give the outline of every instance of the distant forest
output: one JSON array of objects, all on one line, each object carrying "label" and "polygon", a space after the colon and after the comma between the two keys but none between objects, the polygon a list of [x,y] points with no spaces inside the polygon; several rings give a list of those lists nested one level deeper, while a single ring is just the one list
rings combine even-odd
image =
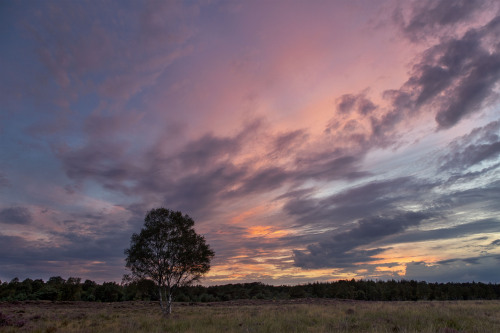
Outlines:
[{"label": "distant forest", "polygon": [[[174,301],[181,302],[212,302],[245,299],[273,299],[277,300],[299,298],[330,298],[376,301],[455,300],[500,299],[500,284],[470,283],[432,283],[404,280],[398,281],[392,280],[386,281],[356,280],[352,279],[333,282],[319,282],[293,286],[277,286],[267,285],[259,282],[213,286],[190,286],[177,289]],[[41,279],[26,279],[22,281],[16,278],[9,282],[0,283],[0,301],[17,301],[34,300],[111,302],[143,300],[144,301],[158,301],[158,296],[157,288],[151,280],[143,280],[121,284],[113,282],[106,282],[99,284],[90,280],[86,280],[82,283],[80,278],[71,277],[66,280],[61,277],[51,277],[46,283]]]}]

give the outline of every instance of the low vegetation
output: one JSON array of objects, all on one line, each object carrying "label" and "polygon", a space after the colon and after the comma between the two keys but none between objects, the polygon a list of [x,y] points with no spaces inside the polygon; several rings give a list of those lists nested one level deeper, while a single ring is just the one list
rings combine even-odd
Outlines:
[{"label": "low vegetation", "polygon": [[168,318],[164,318],[158,308],[157,302],[131,302],[109,303],[32,301],[0,303],[0,332],[151,332],[400,332],[500,332],[500,301],[432,301],[410,302],[375,302],[304,298],[284,301],[256,300],[209,303],[177,303],[175,312]]}]

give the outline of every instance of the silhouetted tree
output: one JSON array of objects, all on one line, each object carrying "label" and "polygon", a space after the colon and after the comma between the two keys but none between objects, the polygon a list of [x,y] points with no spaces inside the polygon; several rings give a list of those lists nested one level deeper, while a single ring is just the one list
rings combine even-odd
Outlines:
[{"label": "silhouetted tree", "polygon": [[148,278],[154,281],[158,288],[161,308],[164,314],[171,314],[172,296],[178,287],[189,284],[197,280],[210,269],[210,262],[215,254],[206,243],[204,237],[196,233],[194,229],[194,222],[189,216],[163,208],[152,209],[146,216],[144,226],[139,234],[133,233],[130,248],[125,250],[126,258],[126,265],[137,279]]}]

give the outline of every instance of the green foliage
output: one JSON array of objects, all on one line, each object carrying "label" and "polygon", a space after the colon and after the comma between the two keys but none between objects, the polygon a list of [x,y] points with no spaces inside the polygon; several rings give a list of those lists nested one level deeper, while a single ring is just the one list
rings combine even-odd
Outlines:
[{"label": "green foliage", "polygon": [[[334,282],[322,283],[318,282],[294,286],[272,286],[257,282],[252,283],[232,284],[205,287],[200,285],[179,287],[174,291],[173,298],[180,302],[213,302],[246,299],[258,299],[279,300],[309,298],[327,298],[350,299],[373,301],[456,300],[485,300],[500,299],[500,284],[468,283],[430,283],[404,280],[398,281],[341,280]],[[120,284],[113,282],[106,282],[102,285],[90,280],[86,280],[82,284],[80,278],[69,278],[62,283],[53,283],[54,279],[50,278],[47,283],[40,279],[35,280],[27,279],[22,282],[17,279],[0,284],[0,301],[44,300],[57,301],[95,301],[106,302],[129,301],[159,301],[158,289],[154,281],[147,279],[138,279]]]},{"label": "green foliage", "polygon": [[[125,250],[126,258],[126,265],[131,271],[134,277],[138,279],[151,279],[158,286],[160,303],[164,313],[170,313],[172,300],[175,290],[181,286],[188,285],[197,280],[210,269],[210,263],[215,254],[206,243],[204,237],[196,233],[194,229],[194,222],[189,216],[177,211],[172,211],[164,208],[152,209],[146,216],[144,225],[139,234],[134,233],[131,238],[131,247]],[[166,307],[163,306],[165,300],[167,302]]]},{"label": "green foliage", "polygon": [[107,302],[113,302],[122,301],[124,293],[123,288],[115,282],[106,282],[102,285],[98,285],[95,289],[94,295],[96,300]]},{"label": "green foliage", "polygon": [[132,235],[130,248],[125,250],[126,257],[126,265],[134,275],[140,278],[150,278],[159,284],[170,281],[182,285],[198,279],[210,269],[210,262],[215,254],[206,243],[203,236],[196,234],[194,228],[194,221],[187,215],[162,208],[150,210],[146,217],[144,226],[139,234]]}]

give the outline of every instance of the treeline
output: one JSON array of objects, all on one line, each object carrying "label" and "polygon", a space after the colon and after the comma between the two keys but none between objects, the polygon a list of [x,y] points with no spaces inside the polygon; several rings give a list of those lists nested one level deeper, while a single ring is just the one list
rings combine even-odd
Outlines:
[{"label": "treeline", "polygon": [[[256,282],[252,283],[234,284],[215,286],[191,286],[179,288],[175,296],[175,301],[184,302],[208,302],[225,301],[241,299],[275,299],[308,298],[331,298],[376,301],[459,300],[486,299],[500,299],[500,284],[470,283],[432,283],[402,280],[398,281],[392,280],[386,281],[356,280],[352,279],[333,282],[312,283],[293,286],[274,286]],[[51,277],[46,283],[41,279],[26,279],[22,281],[16,278],[9,282],[0,283],[0,301],[48,300],[53,301],[84,301],[111,302],[141,300],[146,301],[158,301],[158,289],[151,280],[143,280],[120,284],[105,281],[102,285],[88,279],[82,282],[80,278],[71,277],[66,280],[61,277]]]}]

